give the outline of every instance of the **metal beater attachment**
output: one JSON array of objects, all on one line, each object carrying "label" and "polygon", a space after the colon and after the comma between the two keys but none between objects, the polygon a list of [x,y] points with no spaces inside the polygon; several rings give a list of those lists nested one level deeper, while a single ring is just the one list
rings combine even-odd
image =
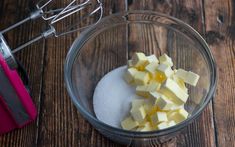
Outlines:
[{"label": "metal beater attachment", "polygon": [[[83,29],[89,27],[98,23],[103,15],[103,8],[101,0],[86,0],[82,2],[79,0],[73,0],[66,4],[63,8],[50,9],[50,7],[54,7],[56,0],[40,0],[36,5],[36,10],[31,13],[28,17],[21,21],[1,31],[0,32],[0,51],[3,55],[8,64],[11,68],[15,68],[16,64],[14,58],[12,54],[17,52],[29,45],[43,38],[46,38],[50,36],[54,36],[57,37]],[[38,18],[42,18],[48,25],[48,29],[43,32],[38,36],[31,40],[12,50],[11,51],[5,40],[3,34],[21,25],[30,20],[34,20]],[[95,21],[90,22],[90,18]]]}]

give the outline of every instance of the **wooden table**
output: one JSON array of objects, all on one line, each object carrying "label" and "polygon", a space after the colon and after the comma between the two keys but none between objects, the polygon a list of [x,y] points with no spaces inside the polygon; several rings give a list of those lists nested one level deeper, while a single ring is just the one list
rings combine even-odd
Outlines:
[{"label": "wooden table", "polygon": [[[189,125],[181,134],[167,143],[157,146],[211,146],[209,147],[219,146],[230,147],[235,146],[235,115],[234,111],[235,105],[235,0],[132,0],[126,1],[122,0],[104,0],[105,16],[121,11],[138,9],[147,10],[152,10],[165,13],[178,18],[186,22],[195,28],[207,41],[212,51],[217,63],[219,80],[215,96],[198,120]],[[80,33],[76,33],[71,35],[59,38],[51,38],[46,40],[42,40],[34,44],[29,46],[15,55],[24,65],[30,77],[31,82],[30,86],[32,90],[32,97],[38,109],[38,118],[35,122],[22,129],[13,131],[0,137],[0,147],[17,146],[27,147],[38,146],[105,146],[110,147],[119,145],[105,138],[101,135],[81,116],[72,103],[65,88],[63,73],[64,59],[71,44]],[[0,0],[0,30],[26,17],[29,12],[27,8],[28,4],[28,0]],[[18,44],[26,41],[34,36],[46,27],[40,20],[35,22],[31,22],[9,33],[7,37],[12,47],[14,47]],[[60,5],[67,0],[62,1],[57,0],[57,5]]]}]

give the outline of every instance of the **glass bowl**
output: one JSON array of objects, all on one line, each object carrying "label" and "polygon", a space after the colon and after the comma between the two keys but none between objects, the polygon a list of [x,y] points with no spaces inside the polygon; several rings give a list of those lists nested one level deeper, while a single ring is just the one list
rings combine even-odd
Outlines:
[{"label": "glass bowl", "polygon": [[[180,130],[198,117],[205,108],[214,95],[216,84],[216,67],[214,59],[206,42],[192,27],[177,19],[160,13],[148,11],[130,11],[116,14],[103,18],[101,22],[83,32],[79,38],[75,40],[68,53],[65,64],[65,80],[68,92],[73,102],[79,111],[84,117],[87,120],[102,134],[112,140],[122,144],[142,144],[147,145],[154,142],[163,143],[176,135]],[[186,70],[193,71],[201,76],[196,87],[189,87],[189,99],[184,108],[190,113],[190,117],[186,120],[172,127],[158,131],[142,132],[129,131],[107,125],[96,118],[93,108],[93,93],[96,85],[103,76],[110,71],[120,66],[125,65],[135,51],[143,51],[146,55],[155,54],[158,58],[162,53],[167,53],[172,59],[174,63],[174,68],[182,68]],[[111,86],[116,83],[110,83]]]}]

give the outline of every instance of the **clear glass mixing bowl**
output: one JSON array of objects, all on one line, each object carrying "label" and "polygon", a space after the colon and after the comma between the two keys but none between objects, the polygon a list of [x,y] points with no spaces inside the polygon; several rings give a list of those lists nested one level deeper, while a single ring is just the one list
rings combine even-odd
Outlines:
[{"label": "clear glass mixing bowl", "polygon": [[[186,126],[191,122],[197,118],[207,105],[212,98],[215,91],[216,83],[216,65],[209,48],[204,39],[191,27],[178,19],[159,13],[147,11],[130,11],[116,14],[103,18],[99,24],[90,28],[83,32],[79,38],[72,45],[66,59],[65,68],[65,79],[68,92],[73,102],[81,114],[102,134],[112,140],[124,144],[142,144],[147,145],[156,142],[164,142],[176,135],[179,130]],[[188,119],[177,125],[160,131],[142,132],[127,131],[107,125],[96,118],[93,108],[93,93],[97,83],[104,75],[115,68],[126,64],[128,60],[135,51],[141,51],[148,55],[153,54],[157,56],[166,53],[172,58],[176,68],[181,68],[192,71],[200,75],[199,81],[196,87],[189,87],[189,99],[185,107],[191,114]],[[110,83],[110,88],[111,86],[116,83]]]}]

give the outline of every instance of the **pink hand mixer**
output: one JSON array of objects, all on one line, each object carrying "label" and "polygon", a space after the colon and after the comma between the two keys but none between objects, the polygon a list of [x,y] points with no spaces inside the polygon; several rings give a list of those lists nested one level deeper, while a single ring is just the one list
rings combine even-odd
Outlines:
[{"label": "pink hand mixer", "polygon": [[[27,124],[35,120],[37,115],[37,110],[33,102],[29,93],[17,71],[18,64],[12,53],[19,51],[25,47],[43,38],[47,38],[51,36],[59,37],[60,36],[77,31],[98,23],[102,17],[103,13],[103,8],[102,3],[98,0],[86,0],[82,2],[74,0],[65,5],[65,7],[54,9],[49,9],[51,5],[53,7],[56,0],[40,0],[36,5],[36,10],[31,13],[28,17],[21,21],[1,31],[0,32],[0,135],[10,131],[16,128],[22,128]],[[30,20],[38,19],[36,18],[40,18],[44,20],[48,27],[48,28],[37,37],[12,50],[9,47],[5,39],[4,38],[4,34],[13,29],[21,25]],[[85,27],[80,27],[82,23],[87,22],[84,20],[89,18],[93,16],[94,20],[92,24],[85,24]],[[62,30],[59,26],[61,25],[65,26]]]}]

